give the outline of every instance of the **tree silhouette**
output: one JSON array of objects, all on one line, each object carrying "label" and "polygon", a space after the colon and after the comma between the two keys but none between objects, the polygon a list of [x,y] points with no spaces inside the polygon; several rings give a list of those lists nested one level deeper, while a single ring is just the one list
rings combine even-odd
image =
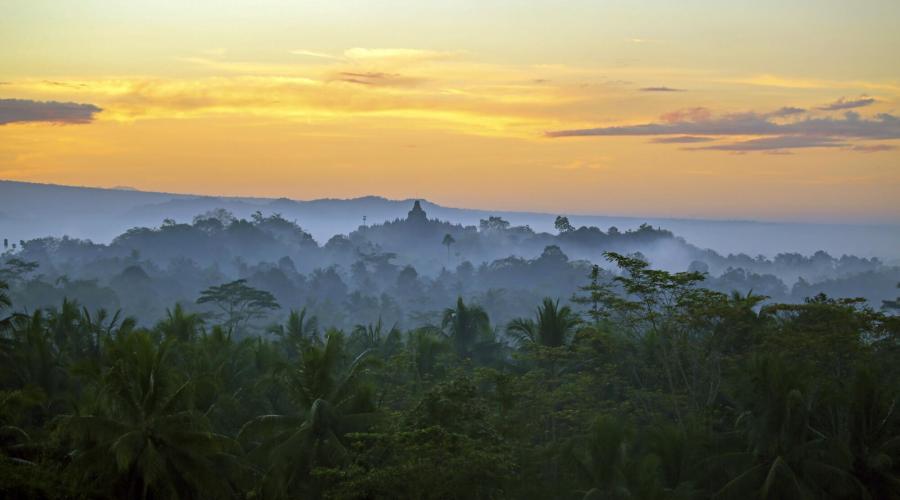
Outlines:
[{"label": "tree silhouette", "polygon": [[565,233],[570,232],[576,230],[570,223],[568,218],[564,216],[557,216],[554,223],[554,227],[556,228],[559,233]]},{"label": "tree silhouette", "polygon": [[327,334],[324,345],[311,347],[303,352],[298,367],[285,373],[285,381],[300,411],[294,414],[263,415],[251,420],[241,430],[238,438],[255,446],[255,453],[267,457],[267,467],[264,479],[264,491],[267,498],[295,497],[301,491],[310,491],[309,475],[313,468],[333,466],[345,463],[349,458],[345,433],[365,431],[376,419],[370,391],[362,384],[360,379],[368,362],[368,351],[363,352],[348,364],[344,364],[344,338],[340,332],[332,331]]},{"label": "tree silhouette", "polygon": [[450,338],[458,355],[462,357],[469,356],[474,345],[480,337],[489,332],[490,324],[487,313],[479,305],[467,306],[461,297],[459,297],[455,308],[445,309],[442,319],[442,327]]},{"label": "tree silhouette", "polygon": [[279,337],[279,342],[290,360],[295,360],[303,350],[312,344],[320,342],[318,335],[318,320],[315,315],[308,317],[308,310],[304,308],[299,311],[292,309],[290,310],[287,321],[284,325],[275,325],[269,329],[269,333],[273,333]]},{"label": "tree silhouette", "polygon": [[114,497],[127,498],[182,498],[186,496],[223,497],[230,495],[232,485],[228,479],[237,477],[233,459],[234,444],[225,437],[211,433],[203,417],[191,409],[189,402],[190,381],[179,381],[177,375],[168,367],[168,343],[156,347],[147,333],[130,333],[114,339],[108,346],[112,364],[106,368],[97,386],[95,403],[76,414],[64,416],[59,423],[62,437],[74,445],[72,467],[79,478]]},{"label": "tree silhouette", "polygon": [[181,303],[176,303],[173,309],[166,309],[166,318],[158,323],[156,328],[168,339],[176,339],[180,341],[189,341],[194,339],[199,332],[203,324],[203,319],[198,313],[186,313]]},{"label": "tree silhouette", "polygon": [[537,309],[535,319],[516,319],[510,322],[506,330],[521,343],[526,344],[539,345],[545,347],[559,347],[565,345],[574,329],[581,322],[569,306],[559,307],[559,300],[555,300],[546,297]]},{"label": "tree silhouette", "polygon": [[225,326],[229,332],[241,332],[243,326],[253,319],[264,317],[266,312],[280,307],[275,298],[271,293],[248,286],[244,278],[221,285],[210,287],[203,291],[197,300],[198,304],[211,303],[220,309],[225,316]]},{"label": "tree silhouette", "polygon": [[448,266],[450,261],[450,249],[451,245],[455,244],[456,240],[448,233],[443,236],[442,245],[447,246],[447,254]]}]

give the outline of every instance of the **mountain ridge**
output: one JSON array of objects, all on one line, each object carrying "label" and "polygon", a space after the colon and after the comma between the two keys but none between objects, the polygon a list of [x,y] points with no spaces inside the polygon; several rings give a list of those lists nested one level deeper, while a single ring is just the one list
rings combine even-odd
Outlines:
[{"label": "mountain ridge", "polygon": [[[68,236],[106,242],[129,228],[139,226],[156,227],[165,219],[187,222],[200,213],[217,208],[226,209],[245,219],[258,210],[265,213],[280,212],[287,218],[296,220],[321,243],[336,234],[346,234],[362,225],[364,215],[367,225],[405,217],[414,200],[420,199],[429,217],[475,226],[479,220],[493,215],[502,217],[514,225],[528,225],[537,231],[553,232],[556,214],[531,211],[495,210],[444,206],[421,198],[393,199],[376,195],[347,198],[329,198],[303,199],[204,195],[4,180],[0,180],[0,213],[5,214],[0,232],[12,241],[48,236]],[[572,224],[630,229],[645,223],[668,229],[698,245],[724,253],[772,254],[789,251],[809,254],[821,249],[837,255],[876,256],[890,260],[900,258],[900,226],[889,224],[812,223],[601,215],[567,214]]]}]

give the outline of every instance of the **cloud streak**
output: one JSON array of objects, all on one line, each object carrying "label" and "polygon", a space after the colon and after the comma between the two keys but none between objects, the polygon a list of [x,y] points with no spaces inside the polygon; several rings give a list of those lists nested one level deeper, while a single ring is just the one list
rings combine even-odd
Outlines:
[{"label": "cloud streak", "polygon": [[825,137],[785,136],[776,136],[731,143],[721,144],[690,148],[690,150],[712,150],[738,152],[765,151],[778,151],[807,148],[824,148],[847,147],[848,144],[835,138]]},{"label": "cloud streak", "polygon": [[20,99],[0,99],[0,126],[11,123],[34,122],[45,122],[61,124],[86,124],[93,121],[96,114],[103,110],[96,105],[70,102],[44,101],[39,101]]},{"label": "cloud streak", "polygon": [[870,105],[876,102],[875,99],[864,95],[854,99],[849,99],[842,97],[836,101],[827,105],[818,108],[819,110],[828,111],[834,111],[845,110],[863,107]]},{"label": "cloud streak", "polygon": [[708,142],[715,140],[715,139],[709,137],[695,136],[674,136],[672,137],[658,137],[651,140],[652,143],[667,144],[686,144]]},{"label": "cloud streak", "polygon": [[420,83],[423,79],[407,77],[396,73],[374,72],[357,72],[345,71],[338,73],[337,80],[350,83],[373,86],[411,86]]},{"label": "cloud streak", "polygon": [[850,138],[883,139],[900,139],[900,118],[884,113],[876,115],[871,119],[865,119],[853,112],[846,112],[842,118],[810,118],[788,123],[777,123],[770,118],[774,115],[751,112],[728,114],[713,118],[704,108],[694,108],[689,110],[664,114],[661,122],[624,126],[618,126],[552,131],[545,133],[549,137],[598,136],[640,136],[685,135],[716,136],[755,135],[791,135],[832,136]]},{"label": "cloud streak", "polygon": [[865,153],[870,153],[890,151],[896,150],[898,148],[896,146],[887,144],[864,144],[862,145],[855,145],[850,148],[853,152],[854,151]]},{"label": "cloud streak", "polygon": [[[552,138],[590,136],[659,136],[652,142],[665,143],[680,143],[703,142],[710,137],[764,136],[749,140],[693,148],[689,150],[750,151],[770,151],[820,147],[844,147],[857,151],[884,151],[884,148],[862,147],[858,149],[848,144],[847,140],[885,140],[900,139],[900,117],[885,113],[877,114],[872,117],[864,118],[854,111],[847,111],[840,117],[817,117],[807,115],[789,122],[783,119],[803,115],[807,112],[801,108],[787,107],[764,113],[750,112],[725,114],[716,116],[706,108],[699,107],[679,110],[663,114],[657,122],[632,125],[549,131],[544,136]],[[855,101],[838,100],[842,106],[863,105]]]},{"label": "cloud streak", "polygon": [[664,86],[651,86],[649,87],[645,87],[638,89],[642,92],[683,92],[686,90]]}]

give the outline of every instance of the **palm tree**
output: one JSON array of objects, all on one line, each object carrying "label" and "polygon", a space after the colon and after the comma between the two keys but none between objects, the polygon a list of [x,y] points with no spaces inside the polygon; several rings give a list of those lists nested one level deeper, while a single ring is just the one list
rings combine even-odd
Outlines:
[{"label": "palm tree", "polygon": [[0,391],[0,462],[6,460],[23,465],[35,465],[30,459],[33,451],[29,445],[32,439],[22,424],[25,420],[25,416],[30,409],[39,405],[44,396],[39,389],[31,387],[29,388],[9,391],[5,390]]},{"label": "palm tree", "polygon": [[60,420],[60,434],[73,445],[72,470],[83,482],[101,488],[108,488],[111,497],[164,499],[169,498],[226,497],[231,494],[231,484],[222,478],[237,474],[232,454],[234,443],[225,437],[208,432],[208,422],[190,408],[188,397],[190,382],[180,382],[167,364],[168,342],[156,347],[147,332],[134,332],[117,336],[108,342],[106,355],[111,361],[96,389],[94,404],[77,414],[63,416]]},{"label": "palm tree", "polygon": [[367,350],[344,366],[343,334],[337,331],[330,331],[323,346],[312,346],[304,351],[298,367],[286,374],[286,382],[296,402],[299,412],[289,415],[264,415],[254,418],[241,429],[239,438],[256,446],[254,454],[266,456],[268,464],[263,483],[263,497],[274,498],[302,495],[303,488],[310,488],[309,473],[317,466],[333,466],[345,463],[348,457],[347,443],[345,437],[346,433],[364,431],[372,425],[376,416],[370,390],[359,381],[367,364]]},{"label": "palm tree", "polygon": [[450,249],[451,245],[455,244],[456,242],[455,238],[450,234],[448,233],[443,236],[442,245],[447,246],[447,260],[449,266],[450,258]]},{"label": "palm tree", "polygon": [[433,375],[438,366],[438,362],[441,355],[450,350],[446,339],[436,327],[422,327],[409,332],[407,341],[406,348],[412,358],[412,362],[416,376],[416,380],[420,380],[428,376]]},{"label": "palm tree", "polygon": [[561,347],[567,343],[571,334],[580,321],[576,315],[569,306],[559,307],[559,302],[546,297],[541,305],[537,308],[535,320],[529,319],[516,319],[510,322],[506,331],[521,343],[529,345],[537,345],[545,347]]},{"label": "palm tree", "polygon": [[286,324],[282,325],[275,325],[269,329],[269,332],[274,334],[279,337],[280,343],[287,354],[290,360],[296,360],[300,352],[313,343],[319,342],[318,333],[318,321],[316,316],[307,317],[307,310],[304,306],[299,312],[291,308]]},{"label": "palm tree", "polygon": [[851,460],[846,451],[834,448],[823,430],[815,427],[815,400],[810,396],[796,370],[776,358],[766,356],[752,359],[743,398],[747,403],[737,422],[747,441],[746,450],[717,457],[718,465],[737,464],[737,468],[730,471],[724,476],[731,479],[715,495],[719,498],[824,498],[841,491],[840,497],[866,497],[864,486],[849,472]]},{"label": "palm tree", "polygon": [[852,458],[852,473],[860,484],[864,485],[869,498],[900,498],[900,414],[896,407],[896,391],[870,368],[865,367],[856,374],[855,379],[848,389],[851,397],[850,403],[844,398],[836,398],[831,403],[835,409],[832,414],[843,414],[847,417],[834,419],[840,426],[829,433],[835,449],[848,450]]},{"label": "palm tree", "polygon": [[166,309],[166,318],[162,320],[157,324],[156,329],[162,333],[166,339],[175,339],[179,341],[186,342],[192,341],[197,335],[202,327],[204,322],[201,316],[196,313],[189,313],[185,311],[181,303],[176,303],[173,309]]},{"label": "palm tree", "polygon": [[68,407],[67,397],[70,389],[70,377],[64,366],[64,361],[59,349],[54,343],[49,323],[45,318],[43,311],[39,310],[19,322],[9,338],[4,340],[3,349],[0,353],[0,376],[14,387],[29,387],[39,389],[43,394],[40,407],[46,415],[57,413],[62,407]]},{"label": "palm tree", "polygon": [[401,333],[396,324],[386,332],[381,318],[379,317],[376,323],[367,325],[359,324],[354,327],[349,342],[350,352],[360,352],[368,350],[381,356],[386,358],[393,354],[400,346],[401,341],[400,339]]},{"label": "palm tree", "polygon": [[659,460],[655,455],[641,453],[635,441],[635,430],[624,421],[611,416],[602,416],[595,421],[590,433],[582,446],[573,452],[575,469],[590,487],[583,495],[583,500],[616,499],[647,499],[664,498],[659,475]]},{"label": "palm tree", "polygon": [[442,319],[442,327],[450,338],[458,355],[462,357],[470,356],[472,348],[479,338],[491,332],[489,318],[484,309],[477,305],[467,306],[461,297],[459,297],[455,308],[445,308]]},{"label": "palm tree", "polygon": [[[8,291],[9,287],[7,283],[1,280],[0,281],[0,311],[7,308],[11,307],[12,303],[7,291]],[[0,319],[0,335],[12,329],[15,321],[19,316],[15,314],[12,314],[4,318]]]}]

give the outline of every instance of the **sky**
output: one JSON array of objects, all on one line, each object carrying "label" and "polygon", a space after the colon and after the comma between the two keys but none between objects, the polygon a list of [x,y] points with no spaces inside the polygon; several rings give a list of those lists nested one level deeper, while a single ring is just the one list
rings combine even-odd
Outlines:
[{"label": "sky", "polygon": [[449,206],[558,213],[829,222],[900,223],[900,2],[894,0],[610,1],[194,1],[3,0],[0,21],[0,179],[188,193],[303,199],[379,195],[391,198],[424,198]]}]

